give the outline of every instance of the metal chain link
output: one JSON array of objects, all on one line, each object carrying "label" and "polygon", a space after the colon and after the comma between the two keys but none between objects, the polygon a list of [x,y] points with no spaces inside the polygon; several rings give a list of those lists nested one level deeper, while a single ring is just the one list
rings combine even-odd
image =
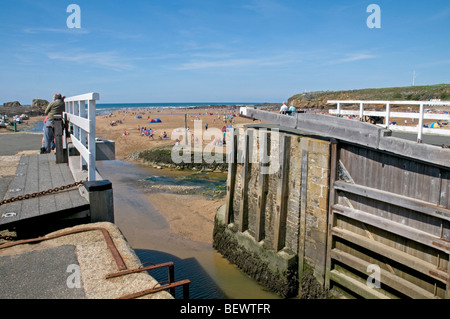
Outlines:
[{"label": "metal chain link", "polygon": [[80,181],[74,183],[63,186],[58,187],[42,191],[29,194],[21,195],[7,199],[4,200],[0,202],[0,206],[18,201],[34,198],[57,193],[57,192],[69,189],[80,186],[80,185],[84,184],[85,181]]}]

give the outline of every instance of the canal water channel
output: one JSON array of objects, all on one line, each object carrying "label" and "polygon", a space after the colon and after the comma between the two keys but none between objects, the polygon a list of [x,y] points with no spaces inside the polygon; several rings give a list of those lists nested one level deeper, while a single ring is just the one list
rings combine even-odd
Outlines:
[{"label": "canal water channel", "polygon": [[[191,283],[190,288],[190,298],[195,299],[280,299],[277,295],[268,291],[229,262],[213,249],[210,243],[192,241],[170,231],[170,225],[154,206],[144,193],[153,186],[170,190],[172,186],[201,190],[214,194],[225,187],[226,181],[226,174],[207,174],[171,172],[167,169],[157,169],[147,166],[120,160],[97,162],[97,167],[103,178],[111,181],[113,186],[115,217],[115,223],[120,229],[142,262],[150,262],[156,264],[171,261],[175,264],[175,280],[189,279]],[[167,281],[167,270],[159,270],[149,273],[159,281]],[[182,289],[177,287],[176,298],[182,298]]]}]

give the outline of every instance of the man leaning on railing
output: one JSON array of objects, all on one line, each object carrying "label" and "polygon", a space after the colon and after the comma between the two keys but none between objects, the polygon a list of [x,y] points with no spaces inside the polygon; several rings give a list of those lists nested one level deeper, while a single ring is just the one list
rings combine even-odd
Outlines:
[{"label": "man leaning on railing", "polygon": [[64,98],[61,94],[58,93],[53,96],[54,101],[48,105],[44,113],[44,114],[48,116],[44,124],[44,138],[43,153],[51,153],[51,144],[54,139],[53,120],[55,115],[61,115],[65,111],[65,107]]}]

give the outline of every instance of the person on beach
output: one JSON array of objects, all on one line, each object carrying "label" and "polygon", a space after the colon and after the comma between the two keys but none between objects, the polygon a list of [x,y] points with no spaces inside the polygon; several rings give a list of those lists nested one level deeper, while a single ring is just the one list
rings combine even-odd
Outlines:
[{"label": "person on beach", "polygon": [[296,113],[296,109],[292,104],[289,108],[289,114],[290,116],[294,116],[294,113]]},{"label": "person on beach", "polygon": [[48,117],[44,124],[44,143],[42,153],[50,153],[52,148],[51,144],[54,140],[53,121],[55,115],[61,115],[65,110],[65,105],[63,96],[59,92],[53,96],[54,101],[48,105],[44,113]]},{"label": "person on beach", "polygon": [[283,101],[283,103],[280,109],[280,114],[286,114],[287,110],[288,112],[288,106],[287,108],[286,102]]}]

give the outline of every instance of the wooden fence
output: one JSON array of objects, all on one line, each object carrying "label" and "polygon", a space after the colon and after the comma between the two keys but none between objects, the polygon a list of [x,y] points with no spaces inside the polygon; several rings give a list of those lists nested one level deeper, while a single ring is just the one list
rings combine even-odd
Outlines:
[{"label": "wooden fence", "polygon": [[[450,130],[448,130],[437,128],[424,128],[424,120],[450,121],[450,114],[448,113],[436,112],[436,110],[432,111],[432,109],[442,106],[450,106],[450,101],[377,101],[343,100],[329,100],[328,104],[337,104],[337,110],[330,110],[329,113],[337,116],[348,115],[358,116],[361,121],[366,116],[380,117],[385,119],[384,124],[378,124],[378,125],[394,131],[408,132],[417,133],[417,139],[420,143],[422,140],[423,133],[442,135],[450,136]],[[413,119],[417,119],[417,125],[410,126],[394,125],[391,124],[391,118]],[[392,112],[390,107],[399,105],[410,106],[412,111],[410,112]],[[379,105],[385,105],[385,111],[376,111],[366,110],[364,107],[368,105],[376,106]],[[359,105],[359,110],[355,111],[342,109],[342,105],[355,105]],[[426,112],[425,107],[429,107],[431,112]]]},{"label": "wooden fence", "polygon": [[96,145],[95,130],[96,126],[95,122],[96,110],[96,100],[99,100],[99,93],[89,93],[82,95],[71,97],[65,99],[66,109],[65,115],[73,128],[73,133],[70,137],[73,144],[80,153],[80,168],[82,169],[86,163],[88,167],[88,181],[96,181],[96,170],[95,166],[96,156]]}]

